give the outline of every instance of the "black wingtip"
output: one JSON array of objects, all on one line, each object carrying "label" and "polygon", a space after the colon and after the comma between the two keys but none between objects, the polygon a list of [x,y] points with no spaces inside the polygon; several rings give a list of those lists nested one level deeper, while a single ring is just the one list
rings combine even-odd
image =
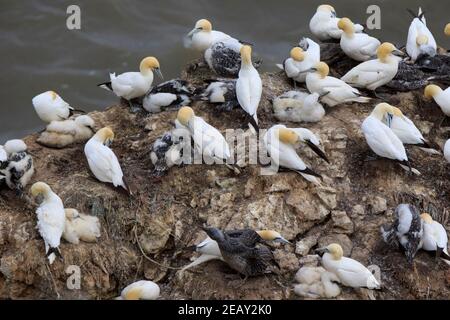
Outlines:
[{"label": "black wingtip", "polygon": [[256,124],[256,120],[255,120],[252,115],[249,120],[250,125],[254,128],[257,134],[258,135],[259,135],[260,129],[257,123]]},{"label": "black wingtip", "polygon": [[329,164],[330,162],[326,155],[319,147],[314,144],[309,140],[306,140],[306,144],[321,158]]},{"label": "black wingtip", "polygon": [[319,174],[315,172],[311,169],[307,167],[303,170],[297,170],[297,172],[309,175],[314,176],[318,178],[322,179],[322,176]]},{"label": "black wingtip", "polygon": [[111,91],[113,91],[112,85],[110,81],[109,81],[107,82],[106,82],[98,84],[96,85],[99,87],[105,88],[105,87]]}]

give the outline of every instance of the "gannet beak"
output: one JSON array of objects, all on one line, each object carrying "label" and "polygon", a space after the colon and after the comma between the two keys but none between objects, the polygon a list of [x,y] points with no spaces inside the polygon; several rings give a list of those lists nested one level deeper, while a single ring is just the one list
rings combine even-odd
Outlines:
[{"label": "gannet beak", "polygon": [[291,242],[284,238],[285,237],[279,236],[281,237],[277,237],[274,241],[274,242],[278,242],[288,244],[292,244]]},{"label": "gannet beak", "polygon": [[392,119],[393,119],[393,115],[390,113],[387,114],[388,120],[387,118],[388,122],[388,127],[391,127]]},{"label": "gannet beak", "polygon": [[161,79],[162,80],[164,80],[163,74],[162,73],[160,69],[161,68],[157,68],[156,67],[155,72]]},{"label": "gannet beak", "polygon": [[111,139],[107,139],[106,141],[105,139],[104,145],[108,147],[112,147],[111,146],[113,142]]},{"label": "gannet beak", "polygon": [[319,248],[315,250],[315,253],[319,255],[320,256],[321,256],[327,252],[328,252],[328,249],[325,247],[321,248]]},{"label": "gannet beak", "polygon": [[308,69],[304,71],[300,72],[301,73],[308,73],[315,72],[318,70],[315,68],[311,68],[309,69]]},{"label": "gannet beak", "polygon": [[201,30],[200,28],[194,28],[194,29],[190,31],[187,35],[187,37],[192,37],[193,35]]},{"label": "gannet beak", "polygon": [[404,57],[405,55],[405,53],[400,50],[397,49],[393,51],[393,53],[394,55]]},{"label": "gannet beak", "polygon": [[323,151],[317,146],[314,144],[309,140],[305,140],[305,142],[308,146],[309,147],[321,158],[328,163],[329,163],[329,161],[327,157]]},{"label": "gannet beak", "polygon": [[332,11],[331,14],[331,15],[334,19],[337,15],[335,11]]}]

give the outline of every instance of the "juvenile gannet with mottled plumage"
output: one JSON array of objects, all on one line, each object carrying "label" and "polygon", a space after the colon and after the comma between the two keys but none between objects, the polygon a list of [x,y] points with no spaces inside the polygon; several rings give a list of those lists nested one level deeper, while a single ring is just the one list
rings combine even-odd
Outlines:
[{"label": "juvenile gannet with mottled plumage", "polygon": [[339,282],[346,286],[357,288],[366,287],[370,289],[380,289],[381,285],[371,272],[366,267],[356,260],[349,258],[343,256],[343,248],[338,244],[334,243],[322,248],[316,250],[320,253],[324,253],[321,260],[322,265],[327,271],[335,274],[339,278]]},{"label": "juvenile gannet with mottled plumage", "polygon": [[38,230],[44,241],[45,245],[45,251],[49,261],[49,265],[53,263],[57,255],[61,257],[59,246],[61,237],[63,233],[65,225],[65,213],[63,204],[61,200],[51,189],[46,183],[41,182],[37,182],[31,186],[31,193],[34,198],[41,196],[43,197],[43,201],[36,210],[37,218],[38,219],[37,226]]},{"label": "juvenile gannet with mottled plumage", "polygon": [[221,79],[217,80],[208,81],[209,85],[205,89],[201,91],[196,95],[194,99],[208,102],[214,104],[218,105],[220,109],[228,111],[232,110],[235,107],[239,106],[239,102],[237,101],[236,90],[236,80]]},{"label": "juvenile gannet with mottled plumage", "polygon": [[356,33],[354,25],[350,19],[346,18],[339,19],[338,25],[339,29],[344,30],[340,40],[340,45],[345,54],[351,58],[357,61],[366,61],[370,59],[376,55],[377,49],[381,43],[379,40],[364,33]]},{"label": "juvenile gannet with mottled plumage", "polygon": [[45,146],[55,148],[63,148],[74,143],[84,142],[91,138],[94,132],[94,126],[95,124],[93,119],[87,115],[82,115],[72,119],[57,121],[52,121],[40,135],[37,139],[37,142]]},{"label": "juvenile gannet with mottled plumage", "polygon": [[318,101],[320,97],[318,93],[309,94],[308,92],[298,91],[289,91],[275,98],[272,103],[275,117],[281,121],[304,122],[317,122],[321,120],[325,114],[325,111],[321,103]]},{"label": "juvenile gannet with mottled plumage", "polygon": [[65,226],[63,234],[63,238],[67,241],[74,244],[78,244],[80,240],[86,242],[96,242],[100,235],[100,223],[97,217],[84,214],[80,213],[75,209],[65,209]]},{"label": "juvenile gannet with mottled plumage", "polygon": [[306,83],[308,90],[312,93],[319,93],[322,97],[321,101],[331,107],[342,103],[353,102],[366,103],[370,101],[370,98],[361,96],[361,94],[358,89],[352,87],[343,81],[334,77],[328,76],[329,72],[329,68],[327,64],[323,62],[320,62],[314,66],[306,76]]},{"label": "juvenile gannet with mottled plumage", "polygon": [[251,54],[252,50],[250,46],[244,45],[241,49],[241,57],[242,61],[241,68],[239,72],[239,77],[236,83],[236,93],[238,101],[242,108],[255,120],[250,122],[256,131],[258,131],[258,124],[257,111],[260,101],[262,93],[262,82],[259,73],[254,67],[251,60]]},{"label": "juvenile gannet with mottled plumage", "polygon": [[234,38],[222,32],[218,31],[212,30],[212,26],[211,22],[206,19],[201,19],[196,22],[194,29],[190,31],[186,38],[184,43],[187,48],[191,48],[195,50],[203,52],[210,47],[215,43],[221,41],[226,41]]},{"label": "juvenile gannet with mottled plumage", "polygon": [[389,113],[395,116],[402,117],[403,115],[400,110],[386,103],[381,103],[376,106],[372,112],[363,122],[361,127],[367,143],[373,152],[381,157],[390,159],[398,162],[403,169],[411,171],[416,174],[421,174],[415,169],[410,167],[410,164],[403,144],[391,128],[382,122],[387,113]]},{"label": "juvenile gannet with mottled plumage", "polygon": [[424,14],[420,7],[419,10],[418,15],[414,17],[414,18],[410,25],[407,39],[406,50],[408,54],[413,62],[421,55],[425,55],[432,56],[436,55],[437,45],[435,40],[432,34],[428,28],[426,24],[426,20]]},{"label": "juvenile gannet with mottled plumage", "polygon": [[3,170],[7,167],[7,163],[8,157],[7,153],[2,145],[0,145],[0,185],[1,187],[5,180],[5,176],[3,172],[1,171]]},{"label": "juvenile gannet with mottled plumage", "polygon": [[394,222],[391,226],[387,228],[383,226],[380,228],[383,239],[389,245],[398,247],[400,245],[404,250],[408,262],[412,264],[414,258],[417,252],[422,247],[423,227],[423,222],[416,207],[409,204],[401,204],[396,207],[395,213],[396,217]]},{"label": "juvenile gannet with mottled plumage", "polygon": [[151,281],[144,280],[140,280],[129,285],[122,290],[121,296],[116,299],[121,300],[157,300],[160,295],[160,288],[155,282]]},{"label": "juvenile gannet with mottled plumage", "polygon": [[435,85],[428,85],[425,89],[424,94],[425,98],[429,99],[433,98],[436,103],[440,107],[442,111],[445,115],[450,117],[450,87],[444,90],[442,90],[439,86]]},{"label": "juvenile gannet with mottled plumage", "polygon": [[422,246],[421,248],[427,251],[431,251],[436,252],[436,257],[441,257],[443,261],[450,265],[450,257],[448,251],[448,238],[447,233],[443,225],[436,221],[427,213],[420,214],[423,221],[423,229]]},{"label": "juvenile gannet with mottled plumage", "polygon": [[167,108],[173,107],[176,108],[187,105],[191,103],[192,89],[188,87],[188,82],[184,80],[178,79],[174,79],[165,82],[154,87],[144,96],[143,101],[143,107],[147,112],[155,113],[163,111]]},{"label": "juvenile gannet with mottled plumage", "polygon": [[292,170],[300,174],[307,180],[316,184],[321,184],[317,178],[321,178],[321,176],[306,166],[302,159],[298,155],[294,147],[300,140],[299,135],[294,130],[286,128],[284,125],[275,125],[268,130],[264,136],[263,139],[264,144],[271,159],[272,164],[276,164],[277,168],[282,167]]},{"label": "juvenile gannet with mottled plumage", "polygon": [[[334,8],[329,5],[321,5],[317,8],[316,12],[310,21],[309,27],[314,36],[316,36],[319,40],[324,41],[332,39],[340,39],[343,32],[338,28],[337,24],[340,19],[336,17],[336,13]],[[355,32],[362,32],[364,28],[362,25],[357,24],[353,27],[355,27]]]},{"label": "juvenile gannet with mottled plumage", "polygon": [[16,191],[21,196],[26,186],[30,181],[34,173],[33,159],[27,150],[27,146],[21,139],[14,139],[6,142],[4,146],[4,150],[8,156],[6,164],[4,163],[0,172],[4,177],[6,183],[9,188]]},{"label": "juvenile gannet with mottled plumage", "polygon": [[86,144],[84,150],[90,169],[96,178],[102,182],[111,183],[116,187],[121,187],[127,191],[131,196],[131,192],[127,184],[124,179],[122,169],[116,156],[109,146],[112,142],[114,138],[114,133],[110,128],[106,127],[99,130]]},{"label": "juvenile gannet with mottled plumage", "polygon": [[377,52],[377,59],[364,62],[351,69],[340,79],[351,85],[360,88],[365,88],[369,90],[375,90],[391,81],[396,76],[400,59],[392,54],[394,52],[399,52],[392,43],[385,42],[378,47]]},{"label": "juvenile gannet with mottled plumage", "polygon": [[32,103],[37,114],[41,120],[47,123],[54,121],[59,121],[67,119],[72,115],[74,111],[85,112],[81,110],[75,110],[54,91],[47,91],[36,96],[32,99]]},{"label": "juvenile gannet with mottled plumage", "polygon": [[145,57],[140,64],[140,72],[129,72],[123,73],[117,76],[113,73],[110,74],[110,81],[98,85],[98,86],[115,93],[119,97],[121,97],[129,101],[136,98],[144,96],[150,89],[154,79],[153,72],[157,73],[162,78],[159,61],[154,57]]},{"label": "juvenile gannet with mottled plumage", "polygon": [[448,139],[445,144],[444,147],[444,156],[447,162],[450,163],[450,139]]}]

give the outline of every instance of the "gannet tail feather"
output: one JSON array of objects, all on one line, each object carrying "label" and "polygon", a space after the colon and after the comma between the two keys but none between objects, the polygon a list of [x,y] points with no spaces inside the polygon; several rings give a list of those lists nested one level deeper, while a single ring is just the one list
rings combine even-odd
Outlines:
[{"label": "gannet tail feather", "polygon": [[109,91],[113,91],[111,81],[106,82],[102,83],[101,83],[97,85],[99,87],[105,89]]}]

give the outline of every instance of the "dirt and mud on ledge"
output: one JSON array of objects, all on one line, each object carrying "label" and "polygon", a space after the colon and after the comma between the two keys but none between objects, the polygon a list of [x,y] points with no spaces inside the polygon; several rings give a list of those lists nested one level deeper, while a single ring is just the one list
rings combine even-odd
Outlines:
[{"label": "dirt and mud on ledge", "polygon": [[[102,224],[102,235],[98,242],[75,245],[62,241],[61,249],[64,259],[48,266],[44,251],[44,244],[36,229],[35,207],[18,198],[11,191],[2,190],[0,194],[0,298],[67,299],[108,299],[117,296],[122,288],[135,280],[150,279],[161,285],[161,299],[299,299],[293,292],[294,274],[317,246],[339,241],[345,253],[367,265],[380,266],[383,290],[374,292],[375,299],[450,298],[450,269],[423,251],[416,256],[415,267],[410,267],[402,254],[386,247],[382,242],[379,232],[381,224],[392,222],[394,209],[401,200],[416,203],[421,209],[431,211],[437,219],[445,220],[445,210],[450,208],[450,171],[442,156],[430,155],[418,149],[409,148],[410,158],[422,176],[411,175],[388,161],[368,161],[370,153],[360,130],[361,122],[372,110],[375,101],[367,105],[353,104],[329,108],[323,120],[315,124],[301,124],[319,134],[330,161],[329,165],[308,153],[304,159],[324,177],[323,187],[315,187],[295,173],[281,173],[271,176],[261,176],[258,166],[246,166],[238,176],[223,166],[193,165],[173,168],[160,180],[151,176],[150,148],[155,139],[171,128],[176,115],[176,110],[151,115],[130,113],[125,106],[113,106],[104,111],[91,113],[98,128],[109,125],[117,135],[113,147],[136,196],[131,199],[124,193],[94,179],[89,171],[81,144],[60,150],[49,149],[36,144],[37,134],[25,137],[25,141],[34,157],[36,172],[32,182],[41,180],[47,182],[62,199],[65,205],[99,217]],[[182,273],[178,269],[189,262],[193,254],[182,249],[201,240],[206,236],[200,228],[205,224],[225,229],[250,227],[256,229],[268,228],[277,230],[290,241],[292,245],[274,245],[275,256],[281,268],[281,274],[248,279],[244,285],[221,261],[213,261]],[[414,121],[428,139],[441,147],[450,134],[450,127],[440,126],[442,113],[434,103],[425,101],[421,91],[385,95],[389,102],[400,107],[404,113]],[[277,122],[272,113],[269,99],[292,88],[282,73],[262,75],[264,90],[258,113],[261,128],[268,128]],[[242,110],[237,109],[222,114],[209,104],[195,103],[194,108],[197,114],[220,130],[244,127]],[[81,267],[81,290],[69,290],[65,284],[69,275],[64,272],[70,264]],[[202,85],[202,80],[213,77],[208,71],[200,68],[181,74],[195,86]],[[367,291],[344,288],[338,299],[368,299]],[[300,124],[285,123],[292,128]]]}]

